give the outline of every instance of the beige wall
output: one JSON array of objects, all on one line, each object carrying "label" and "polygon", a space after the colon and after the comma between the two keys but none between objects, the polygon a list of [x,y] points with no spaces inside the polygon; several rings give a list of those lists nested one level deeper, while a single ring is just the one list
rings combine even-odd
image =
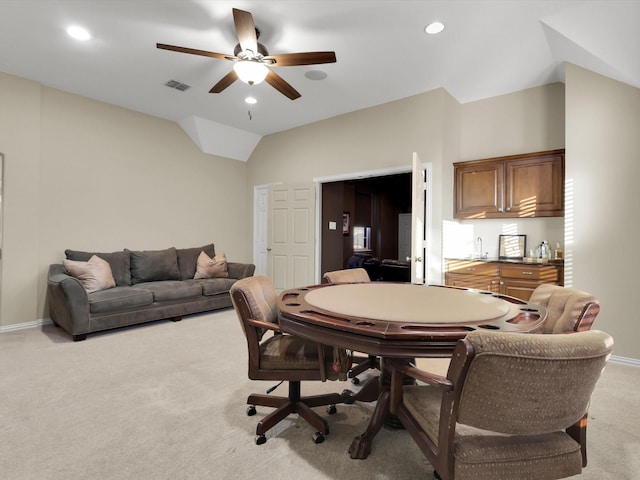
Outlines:
[{"label": "beige wall", "polygon": [[442,154],[442,113],[445,99],[450,98],[446,91],[440,89],[397,101],[335,117],[265,137],[261,141],[249,161],[249,184],[253,186],[277,182],[308,182],[318,177],[328,176],[395,167],[411,167],[413,151],[418,152],[422,161],[440,161]]},{"label": "beige wall", "polygon": [[39,167],[41,130],[40,125],[41,92],[39,84],[0,73],[0,150],[4,155],[4,165],[2,207],[2,258],[1,262],[2,280],[0,284],[0,325],[35,321],[40,318],[37,301],[39,289],[37,283],[40,269],[39,250],[40,243],[38,222],[39,198]]},{"label": "beige wall", "polygon": [[463,161],[522,153],[562,148],[565,146],[565,116],[564,112],[565,88],[560,82],[544,86],[533,88],[509,94],[469,103],[463,105],[461,119],[461,144],[459,161]]},{"label": "beige wall", "polygon": [[637,298],[636,272],[640,269],[638,250],[640,234],[638,183],[640,175],[640,90],[569,64],[566,70],[566,176],[571,192],[570,208],[567,213],[567,236],[572,238],[566,252],[572,265],[572,282],[577,287],[594,293],[601,299],[602,309],[594,327],[610,332],[616,343],[614,355],[640,359],[640,345],[638,332],[639,316],[635,302]]},{"label": "beige wall", "polygon": [[28,322],[48,316],[45,307],[46,272],[49,264],[61,261],[66,248],[100,251],[196,246],[212,242],[233,261],[251,261],[250,230],[244,220],[251,210],[246,182],[247,163],[202,154],[177,124],[49,88],[0,73],[0,151],[5,154],[4,203],[0,326]]}]

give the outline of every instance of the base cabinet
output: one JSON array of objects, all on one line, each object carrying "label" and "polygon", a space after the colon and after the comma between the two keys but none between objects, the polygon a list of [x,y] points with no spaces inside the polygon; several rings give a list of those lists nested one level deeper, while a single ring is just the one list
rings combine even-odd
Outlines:
[{"label": "base cabinet", "polygon": [[445,284],[452,286],[478,289],[508,295],[528,301],[534,289],[542,283],[563,285],[563,265],[511,263],[512,262],[460,260],[447,260],[445,272]]}]

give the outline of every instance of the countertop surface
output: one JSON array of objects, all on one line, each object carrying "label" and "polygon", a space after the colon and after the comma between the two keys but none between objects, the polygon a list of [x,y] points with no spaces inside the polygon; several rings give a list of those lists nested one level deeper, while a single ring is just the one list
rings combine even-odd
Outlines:
[{"label": "countertop surface", "polygon": [[459,257],[461,258],[445,258],[445,261],[460,261],[471,262],[469,261],[478,262],[495,263],[514,264],[543,265],[562,266],[564,262],[561,260],[550,259],[552,260],[533,258],[527,257],[519,259],[509,259],[487,258]]}]

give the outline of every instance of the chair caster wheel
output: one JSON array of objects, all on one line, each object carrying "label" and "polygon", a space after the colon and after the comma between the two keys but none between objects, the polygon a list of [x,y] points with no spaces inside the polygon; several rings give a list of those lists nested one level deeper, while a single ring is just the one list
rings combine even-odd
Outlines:
[{"label": "chair caster wheel", "polygon": [[327,413],[331,415],[337,413],[337,409],[335,405],[329,405],[327,408]]},{"label": "chair caster wheel", "polygon": [[257,435],[255,441],[256,445],[261,445],[265,443],[266,443],[267,440],[265,435],[263,434],[261,435]]},{"label": "chair caster wheel", "polygon": [[353,379],[352,377],[352,381],[351,379],[352,384],[357,385],[361,382],[360,381],[358,377],[354,377]]},{"label": "chair caster wheel", "polygon": [[355,395],[353,391],[346,389],[344,390],[343,390],[341,394],[342,398],[342,402],[346,404],[351,404],[355,403],[354,396]]},{"label": "chair caster wheel", "polygon": [[319,444],[324,442],[325,437],[324,436],[321,432],[317,432],[313,434],[313,439],[315,444]]},{"label": "chair caster wheel", "polygon": [[246,411],[247,416],[252,416],[256,414],[257,413],[256,410],[255,406],[252,405],[248,407]]}]

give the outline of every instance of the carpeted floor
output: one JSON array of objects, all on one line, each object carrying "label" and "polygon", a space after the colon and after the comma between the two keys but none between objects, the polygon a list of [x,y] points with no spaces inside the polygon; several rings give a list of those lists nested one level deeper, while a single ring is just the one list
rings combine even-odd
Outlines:
[{"label": "carpeted floor", "polygon": [[[0,334],[0,476],[4,479],[225,479],[272,478],[400,480],[431,478],[432,469],[405,431],[383,429],[374,440],[372,453],[367,460],[351,460],[347,451],[353,437],[363,432],[373,408],[372,404],[338,405],[338,413],[327,417],[332,430],[323,444],[315,445],[311,439],[313,428],[293,415],[267,434],[268,441],[262,446],[254,445],[255,422],[271,409],[259,407],[257,417],[245,416],[247,394],[267,390],[273,383],[249,381],[246,372],[246,345],[233,309],[220,312],[188,317],[179,323],[161,322],[88,336],[87,341],[74,343],[67,334],[51,325]],[[610,363],[595,393],[590,411],[589,438],[589,464],[580,479],[640,479],[640,368]],[[302,395],[355,387],[349,382],[304,383]],[[273,393],[286,393],[285,384]]]}]

